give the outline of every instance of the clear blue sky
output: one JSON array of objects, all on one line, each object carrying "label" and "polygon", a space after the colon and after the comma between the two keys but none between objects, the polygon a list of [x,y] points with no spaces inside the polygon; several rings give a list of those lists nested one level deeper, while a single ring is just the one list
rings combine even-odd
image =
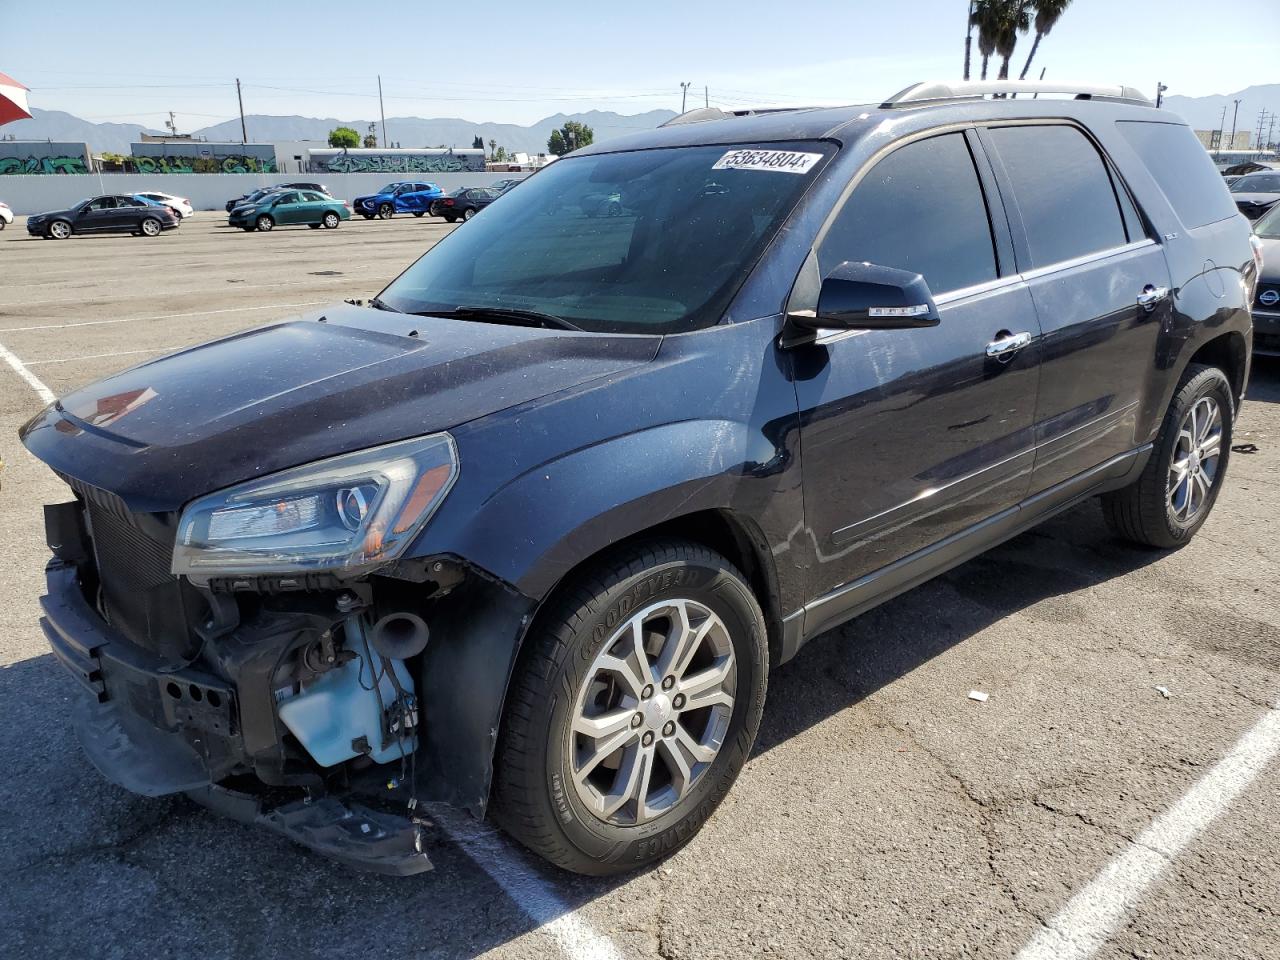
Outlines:
[{"label": "clear blue sky", "polygon": [[[55,4],[0,0],[0,70],[31,86],[33,106],[70,111],[88,119],[161,125],[169,110],[177,112],[179,130],[190,130],[236,116],[234,78],[245,83],[245,112],[364,119],[377,117],[376,74],[382,73],[387,115],[454,116],[471,120],[528,123],[552,113],[598,108],[634,113],[657,107],[680,109],[680,81],[692,82],[691,102],[700,102],[707,84],[713,105],[875,101],[916,80],[960,77],[967,0],[913,0],[699,3],[548,0],[507,4],[346,2],[250,3],[234,0],[160,5],[76,0]],[[1173,92],[1197,97],[1280,80],[1280,0],[1076,0],[1041,47],[1032,73],[1046,66],[1052,78],[1133,84],[1152,93],[1159,79]],[[1021,40],[1013,61],[1015,76],[1032,43],[1030,34]],[[450,53],[441,53],[435,35],[448,39]]]}]

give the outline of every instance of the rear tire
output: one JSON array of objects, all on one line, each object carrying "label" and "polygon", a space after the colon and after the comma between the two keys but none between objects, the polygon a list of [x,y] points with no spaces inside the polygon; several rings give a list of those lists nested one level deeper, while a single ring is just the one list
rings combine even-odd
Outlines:
[{"label": "rear tire", "polygon": [[367,220],[371,220],[374,218],[372,214],[362,214],[362,217]]},{"label": "rear tire", "polygon": [[326,212],[323,217],[321,225],[326,229],[335,229],[339,226],[340,220],[339,216],[335,213],[331,212]]},{"label": "rear tire", "polygon": [[472,219],[475,215],[477,211],[473,208],[469,208],[464,211],[462,216],[465,221]]},{"label": "rear tire", "polygon": [[447,214],[443,216],[447,222],[451,224],[456,223],[458,217],[454,214]]},{"label": "rear tire", "polygon": [[767,641],[763,613],[743,577],[725,558],[700,545],[674,539],[628,547],[576,574],[547,606],[526,641],[507,698],[495,761],[494,810],[497,821],[527,848],[565,869],[589,875],[608,875],[643,867],[679,849],[697,833],[732,785],[749,754],[760,723],[767,683]]},{"label": "rear tire", "polygon": [[314,224],[308,224],[308,227],[313,230],[320,229],[321,225],[318,223]]},{"label": "rear tire", "polygon": [[255,229],[260,232],[270,232],[274,227],[275,223],[272,217],[264,214],[258,217],[255,224]]},{"label": "rear tire", "polygon": [[162,231],[162,226],[159,220],[149,217],[142,220],[139,226],[139,231],[143,236],[150,237],[154,237],[159,236]]},{"label": "rear tire", "polygon": [[1193,364],[1184,372],[1168,409],[1148,461],[1141,475],[1129,486],[1102,496],[1103,515],[1115,535],[1141,545],[1166,549],[1184,546],[1208,518],[1223,482],[1229,460],[1234,418],[1234,397],[1227,376],[1220,368]]},{"label": "rear tire", "polygon": [[414,211],[412,215],[416,218],[420,218],[424,216],[425,211]]},{"label": "rear tire", "polygon": [[7,225],[6,221],[2,219],[0,219],[0,231],[3,231]]}]

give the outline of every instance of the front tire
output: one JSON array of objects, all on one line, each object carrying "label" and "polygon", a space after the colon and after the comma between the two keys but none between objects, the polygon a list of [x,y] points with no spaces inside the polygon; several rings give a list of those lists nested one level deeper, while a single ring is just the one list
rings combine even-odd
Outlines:
[{"label": "front tire", "polygon": [[527,640],[507,700],[495,765],[495,818],[526,847],[565,869],[589,875],[607,875],[644,867],[679,849],[697,833],[735,780],[754,744],[764,704],[768,665],[765,623],[759,606],[741,574],[724,558],[701,545],[680,541],[660,541],[627,548],[576,576],[552,601]]},{"label": "front tire", "polygon": [[258,217],[255,224],[256,230],[260,232],[269,232],[273,229],[275,224],[272,217],[264,214]]},{"label": "front tire", "polygon": [[394,215],[394,209],[391,203],[383,203],[378,207],[377,214],[378,218],[384,220],[391,219]]},{"label": "front tire", "polygon": [[416,218],[420,218],[424,216],[425,211],[414,211],[412,215]]},{"label": "front tire", "polygon": [[1234,418],[1234,395],[1226,375],[1220,368],[1191,364],[1184,373],[1168,409],[1147,464],[1138,479],[1124,489],[1102,495],[1104,516],[1115,535],[1141,545],[1167,549],[1183,546],[1206,521],[1221,488],[1229,460]]},{"label": "front tire", "polygon": [[47,230],[47,236],[59,240],[63,240],[69,238],[72,234],[72,229],[70,224],[65,221],[58,220],[50,224]]}]

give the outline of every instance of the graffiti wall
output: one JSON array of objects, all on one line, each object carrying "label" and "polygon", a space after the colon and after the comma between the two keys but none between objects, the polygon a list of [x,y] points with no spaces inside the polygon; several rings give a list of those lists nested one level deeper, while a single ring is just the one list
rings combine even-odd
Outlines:
[{"label": "graffiti wall", "polygon": [[194,141],[190,142],[144,142],[131,144],[131,156],[126,159],[126,166],[132,172],[147,174],[236,173],[278,173],[274,146],[270,144],[217,143]]},{"label": "graffiti wall", "polygon": [[90,172],[88,148],[85,143],[62,143],[43,141],[0,141],[0,175],[36,175],[85,174]]},{"label": "graffiti wall", "polygon": [[410,150],[348,149],[308,149],[308,171],[315,173],[442,173],[483,172],[485,168],[484,151],[479,149],[428,149]]}]

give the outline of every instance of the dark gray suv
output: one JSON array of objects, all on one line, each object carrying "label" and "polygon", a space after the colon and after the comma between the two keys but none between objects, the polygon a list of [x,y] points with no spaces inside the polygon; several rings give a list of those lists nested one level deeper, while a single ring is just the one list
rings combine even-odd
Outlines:
[{"label": "dark gray suv", "polygon": [[[24,444],[70,483],[75,500],[46,509],[51,548],[44,626],[54,652],[87,692],[75,722],[88,755],[107,778],[146,795],[181,793],[351,863],[398,874],[423,870],[421,800],[445,801],[496,819],[528,847],[569,870],[604,874],[647,865],[690,840],[723,798],[754,746],[771,668],[795,655],[808,639],[1096,494],[1117,535],[1154,548],[1178,548],[1206,521],[1225,479],[1235,418],[1248,376],[1260,249],[1192,130],[1129,89],[999,84],[915,86],[878,105],[732,116],[705,111],[659,129],[575,151],[495,200],[483,216],[446,237],[366,305],[345,303],[150,362],[64,397],[23,427]],[[617,212],[590,217],[590,197],[619,197]]]}]

